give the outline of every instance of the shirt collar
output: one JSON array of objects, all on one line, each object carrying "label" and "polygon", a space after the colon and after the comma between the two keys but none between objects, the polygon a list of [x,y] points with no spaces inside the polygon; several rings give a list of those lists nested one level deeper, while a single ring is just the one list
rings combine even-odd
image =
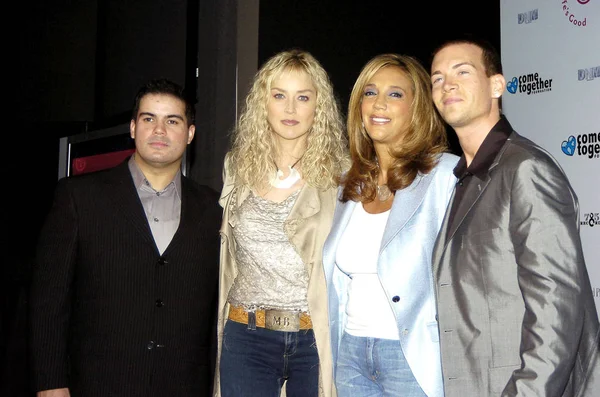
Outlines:
[{"label": "shirt collar", "polygon": [[[137,164],[134,159],[135,153],[129,158],[128,163],[129,169],[136,189],[140,189],[142,186],[146,186],[152,190],[156,191],[150,184]],[[179,170],[176,174],[173,180],[169,185],[167,185],[163,191],[168,189],[173,184],[178,195],[181,199],[181,171]]]},{"label": "shirt collar", "polygon": [[489,132],[476,153],[469,167],[466,166],[466,159],[463,153],[453,172],[457,178],[463,177],[467,172],[472,175],[476,175],[480,179],[484,177],[501,149],[512,132],[512,127],[503,114],[500,119]]}]

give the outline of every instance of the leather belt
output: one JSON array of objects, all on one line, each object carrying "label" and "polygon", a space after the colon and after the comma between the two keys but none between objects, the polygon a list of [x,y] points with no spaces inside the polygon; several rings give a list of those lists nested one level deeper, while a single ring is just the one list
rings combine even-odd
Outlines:
[{"label": "leather belt", "polygon": [[[305,330],[312,329],[312,322],[310,316],[306,313],[293,311],[271,310],[263,310],[257,309],[255,313],[256,322],[255,320],[256,327],[279,331],[296,332],[299,330]],[[248,324],[249,314],[243,307],[237,306],[230,306],[228,319],[239,323]]]}]

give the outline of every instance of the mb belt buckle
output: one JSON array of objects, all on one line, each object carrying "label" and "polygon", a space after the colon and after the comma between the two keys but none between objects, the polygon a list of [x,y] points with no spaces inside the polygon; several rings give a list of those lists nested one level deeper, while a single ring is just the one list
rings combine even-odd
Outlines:
[{"label": "mb belt buckle", "polygon": [[272,310],[265,310],[265,328],[267,329],[279,331],[298,332],[300,328],[300,317],[299,312],[290,311]]}]

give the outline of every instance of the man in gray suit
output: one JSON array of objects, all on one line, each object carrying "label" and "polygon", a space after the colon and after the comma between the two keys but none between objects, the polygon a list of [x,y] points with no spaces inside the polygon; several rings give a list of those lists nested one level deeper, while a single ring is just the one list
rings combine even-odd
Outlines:
[{"label": "man in gray suit", "polygon": [[440,114],[457,133],[463,154],[454,171],[458,181],[433,252],[433,261],[439,322],[445,397],[522,396],[600,396],[599,323],[579,236],[579,210],[577,198],[560,166],[545,150],[515,132],[500,111],[500,97],[506,85],[497,51],[487,43],[469,39],[446,42],[434,52],[431,71],[433,99]]}]

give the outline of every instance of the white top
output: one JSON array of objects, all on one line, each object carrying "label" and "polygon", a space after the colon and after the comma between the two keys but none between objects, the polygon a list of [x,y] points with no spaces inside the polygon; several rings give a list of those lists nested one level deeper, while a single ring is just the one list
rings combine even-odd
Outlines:
[{"label": "white top", "polygon": [[350,220],[341,237],[336,254],[336,262],[338,267],[351,278],[348,290],[348,302],[346,307],[347,321],[344,331],[355,336],[399,340],[395,316],[386,296],[377,273],[377,266],[382,238],[390,211],[377,214],[370,214],[365,211],[362,204],[358,202]]}]

